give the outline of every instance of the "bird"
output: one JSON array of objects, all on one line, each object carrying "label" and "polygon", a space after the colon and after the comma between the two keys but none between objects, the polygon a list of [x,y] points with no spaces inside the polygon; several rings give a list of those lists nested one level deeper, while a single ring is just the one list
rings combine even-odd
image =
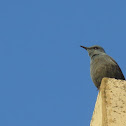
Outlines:
[{"label": "bird", "polygon": [[101,83],[102,79],[105,77],[118,79],[123,80],[125,80],[125,78],[119,66],[113,58],[106,54],[105,50],[101,47],[97,45],[96,45],[89,47],[81,46],[79,47],[85,48],[83,49],[87,50],[88,53],[90,57],[90,72],[91,78],[94,84],[97,88],[99,90]]}]

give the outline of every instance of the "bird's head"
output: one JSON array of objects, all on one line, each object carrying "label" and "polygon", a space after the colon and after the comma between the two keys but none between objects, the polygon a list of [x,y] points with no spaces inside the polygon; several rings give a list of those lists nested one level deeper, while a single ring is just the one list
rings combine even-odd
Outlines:
[{"label": "bird's head", "polygon": [[91,58],[96,55],[98,55],[106,52],[105,51],[102,47],[101,47],[97,45],[95,45],[90,47],[80,46],[81,47],[87,50],[89,55]]}]

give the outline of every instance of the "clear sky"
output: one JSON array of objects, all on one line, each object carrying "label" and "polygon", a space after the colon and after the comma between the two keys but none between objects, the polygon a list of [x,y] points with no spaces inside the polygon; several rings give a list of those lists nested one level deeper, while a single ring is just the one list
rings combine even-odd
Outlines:
[{"label": "clear sky", "polygon": [[0,73],[0,126],[89,126],[98,92],[90,77],[90,59],[87,52],[84,49],[80,48],[80,45],[88,46],[97,45],[103,46],[107,53],[115,59],[121,68],[126,77],[126,1],[106,0],[107,1],[95,0],[22,0],[1,0],[0,3]]}]

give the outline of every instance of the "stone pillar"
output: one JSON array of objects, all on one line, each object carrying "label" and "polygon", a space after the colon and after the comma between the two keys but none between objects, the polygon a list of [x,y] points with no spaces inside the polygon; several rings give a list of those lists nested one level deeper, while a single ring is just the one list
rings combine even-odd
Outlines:
[{"label": "stone pillar", "polygon": [[119,80],[111,78],[103,78],[99,91],[93,114],[92,119],[90,123],[90,126],[126,126],[126,81],[124,80]]}]

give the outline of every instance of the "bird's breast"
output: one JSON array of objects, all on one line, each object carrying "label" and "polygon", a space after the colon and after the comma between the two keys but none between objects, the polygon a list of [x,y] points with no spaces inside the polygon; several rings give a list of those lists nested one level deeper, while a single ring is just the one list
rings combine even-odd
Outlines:
[{"label": "bird's breast", "polygon": [[99,85],[100,85],[102,79],[107,73],[108,62],[106,62],[104,58],[100,57],[102,58],[95,58],[95,59],[91,61],[90,66],[90,71],[91,77],[93,81],[96,86]]}]

